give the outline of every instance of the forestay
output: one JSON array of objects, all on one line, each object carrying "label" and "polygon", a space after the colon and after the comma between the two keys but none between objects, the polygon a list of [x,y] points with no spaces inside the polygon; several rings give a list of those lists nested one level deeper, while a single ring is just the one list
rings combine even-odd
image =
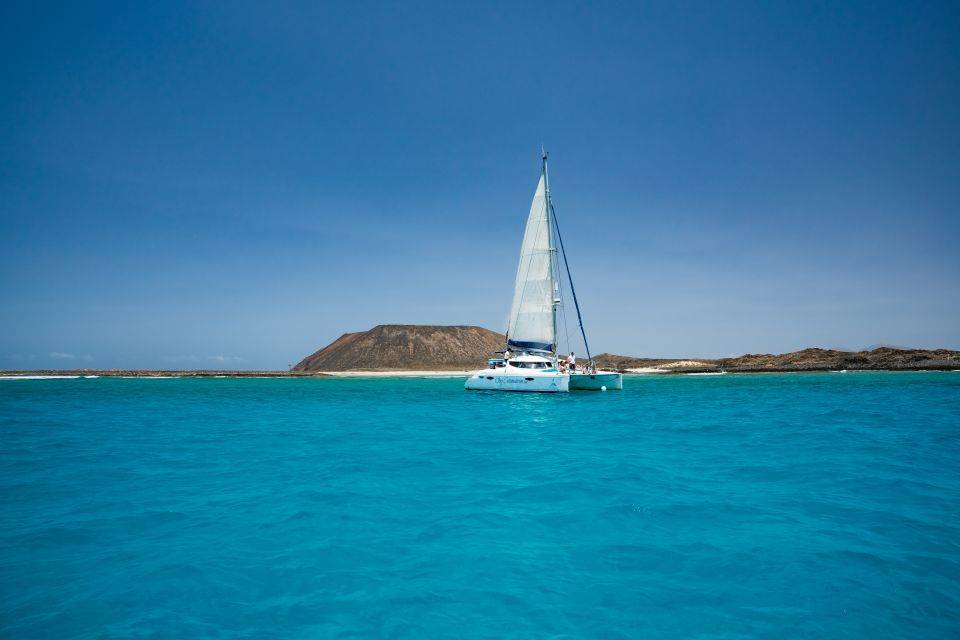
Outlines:
[{"label": "forestay", "polygon": [[549,351],[555,351],[555,332],[553,307],[555,283],[552,262],[552,238],[546,196],[545,176],[542,172],[532,203],[524,235],[507,332],[508,346],[515,348]]}]

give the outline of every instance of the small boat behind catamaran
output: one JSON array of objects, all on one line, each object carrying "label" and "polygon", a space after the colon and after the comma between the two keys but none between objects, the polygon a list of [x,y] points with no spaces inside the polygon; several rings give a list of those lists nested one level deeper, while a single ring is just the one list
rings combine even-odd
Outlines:
[{"label": "small boat behind catamaran", "polygon": [[[506,345],[501,357],[491,358],[486,369],[472,373],[465,383],[466,390],[487,390],[549,392],[566,392],[572,390],[622,390],[622,375],[616,372],[598,371],[591,357],[567,259],[550,194],[547,155],[543,153],[540,177],[530,210],[524,235],[508,325]],[[562,256],[587,357],[587,363],[579,368],[568,366],[558,354],[558,310],[563,308],[562,280],[558,254]]]}]

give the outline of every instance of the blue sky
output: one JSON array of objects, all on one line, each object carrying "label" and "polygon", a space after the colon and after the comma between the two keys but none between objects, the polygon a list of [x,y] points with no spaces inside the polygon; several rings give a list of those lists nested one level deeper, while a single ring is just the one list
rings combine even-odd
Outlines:
[{"label": "blue sky", "polygon": [[594,352],[702,357],[792,350],[808,346],[856,348],[878,344],[960,348],[960,14],[952,3],[397,3],[284,4],[195,2],[37,5],[18,1],[0,9],[6,32],[0,50],[0,367],[283,368],[343,333],[383,323],[477,324],[501,331],[505,324],[523,224],[537,178],[540,144],[550,149],[553,192]]}]

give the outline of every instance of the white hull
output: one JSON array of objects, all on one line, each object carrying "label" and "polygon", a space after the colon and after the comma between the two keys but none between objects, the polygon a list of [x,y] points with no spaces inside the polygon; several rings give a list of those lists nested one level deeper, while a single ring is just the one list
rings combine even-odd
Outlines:
[{"label": "white hull", "polygon": [[512,368],[508,370],[498,368],[478,371],[470,376],[465,383],[465,390],[483,390],[550,393],[567,392],[569,388],[570,375],[554,372],[525,371]]},{"label": "white hull", "polygon": [[623,387],[622,374],[614,372],[605,372],[601,371],[593,374],[583,373],[575,373],[570,375],[569,389],[572,391],[577,390],[622,390]]}]

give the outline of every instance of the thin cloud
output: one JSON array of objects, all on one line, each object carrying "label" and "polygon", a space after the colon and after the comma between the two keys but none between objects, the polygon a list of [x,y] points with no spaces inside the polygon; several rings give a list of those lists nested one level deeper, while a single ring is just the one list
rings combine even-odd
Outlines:
[{"label": "thin cloud", "polygon": [[193,363],[199,362],[202,360],[199,356],[190,354],[192,355],[169,355],[161,356],[161,360],[165,362],[172,363],[182,363],[186,362]]},{"label": "thin cloud", "polygon": [[49,353],[49,357],[54,359],[67,360],[71,360],[77,357],[73,354],[65,352],[54,351],[54,352]]},{"label": "thin cloud", "polygon": [[237,356],[217,354],[219,355],[199,356],[192,353],[187,355],[171,355],[161,356],[161,360],[168,363],[191,363],[212,362],[220,364],[228,364],[244,362],[244,358]]}]

